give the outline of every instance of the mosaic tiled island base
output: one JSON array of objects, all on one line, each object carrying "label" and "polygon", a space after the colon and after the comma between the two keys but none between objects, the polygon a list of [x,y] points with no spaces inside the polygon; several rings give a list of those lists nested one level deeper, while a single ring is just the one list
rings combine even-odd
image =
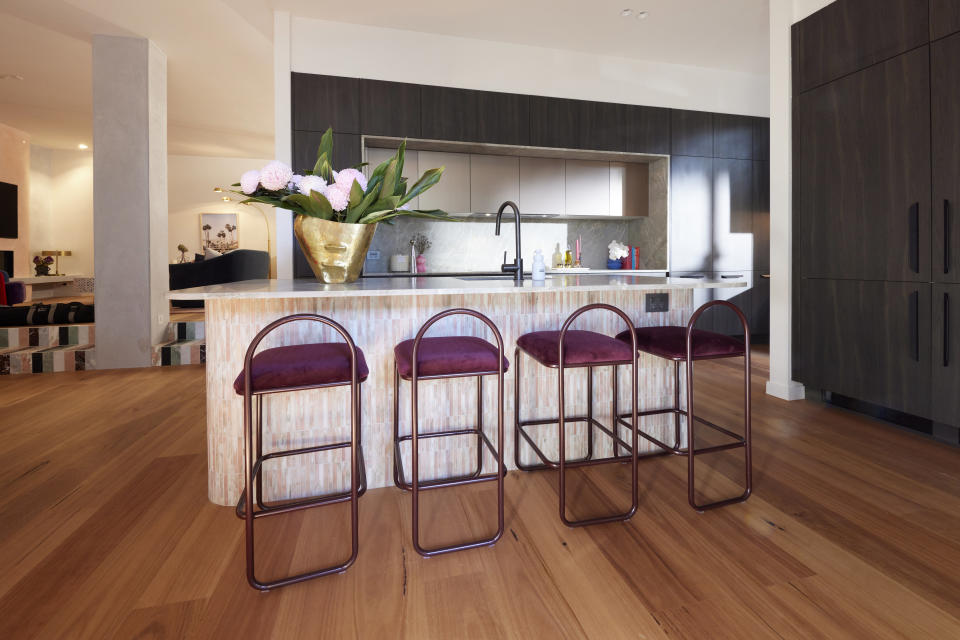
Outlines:
[{"label": "mosaic tiled island base", "polygon": [[[232,383],[241,371],[246,348],[257,332],[275,319],[295,313],[316,313],[330,317],[345,326],[364,353],[371,373],[362,390],[362,437],[368,484],[372,488],[392,485],[393,345],[414,336],[424,321],[442,310],[464,306],[487,315],[500,329],[511,368],[505,377],[505,461],[513,468],[514,346],[524,332],[559,329],[569,313],[587,304],[602,302],[622,308],[638,326],[686,323],[692,311],[692,287],[730,286],[724,283],[657,278],[594,276],[556,279],[540,289],[527,282],[521,289],[502,282],[476,283],[455,287],[436,282],[418,286],[425,278],[396,278],[409,286],[401,291],[399,283],[355,285],[328,285],[298,286],[285,293],[282,286],[265,284],[259,297],[252,282],[193,290],[193,296],[206,299],[208,487],[210,500],[220,505],[235,505],[243,486],[242,398],[234,393]],[[264,401],[264,451],[311,446],[349,438],[348,387],[268,395]],[[264,473],[264,493],[270,500],[328,493],[346,487],[349,479],[348,452],[342,450],[267,462]],[[476,385],[474,379],[423,381],[420,386],[420,430],[433,431],[472,426],[476,418]],[[465,436],[421,441],[422,479],[467,472],[474,461],[476,439]],[[524,357],[521,375],[522,417],[548,417],[557,415],[557,372]],[[667,407],[673,402],[673,365],[650,355],[640,358],[640,408]],[[262,343],[261,348],[336,339],[329,330],[310,323],[287,324]],[[611,372],[609,367],[594,371],[594,413],[604,424],[611,424]],[[452,317],[435,324],[429,335],[475,335],[494,340],[484,325],[469,317]],[[586,413],[586,369],[574,369],[567,372],[567,416]],[[593,311],[581,317],[574,327],[614,335],[627,328],[621,318],[609,312]],[[492,438],[496,432],[496,376],[491,376],[484,384],[484,426]],[[568,454],[579,457],[585,449],[585,426],[568,424]],[[660,416],[647,419],[643,427],[670,442],[672,438],[672,417]],[[642,312],[645,293],[668,293],[669,312],[651,313]],[[400,426],[403,434],[410,433],[409,383],[400,382]],[[557,429],[547,426],[536,431],[543,450],[553,457],[557,454]],[[630,407],[628,366],[620,372],[620,407]],[[609,440],[597,436],[599,455],[609,451]],[[533,453],[524,446],[523,461],[532,461]],[[408,444],[404,450],[406,472],[410,469]],[[486,469],[493,469],[492,457],[487,455]],[[177,298],[191,296],[190,289],[177,294]]]}]

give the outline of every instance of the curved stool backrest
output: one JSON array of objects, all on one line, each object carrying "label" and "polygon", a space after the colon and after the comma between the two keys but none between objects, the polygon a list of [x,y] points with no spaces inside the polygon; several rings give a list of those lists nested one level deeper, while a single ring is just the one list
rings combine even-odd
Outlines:
[{"label": "curved stool backrest", "polygon": [[559,342],[558,367],[564,369],[564,344],[567,333],[573,321],[581,315],[589,311],[600,309],[611,311],[617,315],[626,323],[628,331],[631,337],[631,341],[632,351],[634,355],[634,363],[637,359],[637,346],[633,323],[624,311],[612,305],[601,303],[593,303],[580,308],[573,312],[566,320],[562,326],[560,331]]},{"label": "curved stool backrest", "polygon": [[495,336],[498,348],[498,359],[499,375],[503,375],[503,366],[504,346],[502,337],[498,328],[488,317],[474,310],[463,308],[455,308],[443,311],[433,316],[423,324],[415,337],[411,356],[412,380],[417,380],[418,356],[420,344],[429,328],[441,319],[456,315],[464,315],[477,318],[489,328]]},{"label": "curved stool backrest", "polygon": [[312,321],[332,328],[341,336],[349,348],[352,374],[351,383],[356,385],[358,381],[357,362],[357,347],[351,336],[344,327],[335,321],[319,314],[302,313],[287,316],[273,321],[256,334],[246,351],[244,362],[244,389],[245,395],[251,395],[251,378],[252,362],[260,343],[273,331],[286,324],[298,321]]}]

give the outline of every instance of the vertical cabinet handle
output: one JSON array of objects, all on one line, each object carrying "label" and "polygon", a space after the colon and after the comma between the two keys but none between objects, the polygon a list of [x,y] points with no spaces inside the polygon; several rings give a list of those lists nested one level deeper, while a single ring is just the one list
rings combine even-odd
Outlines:
[{"label": "vertical cabinet handle", "polygon": [[919,291],[915,291],[910,294],[909,311],[909,327],[912,353],[911,356],[913,360],[919,362],[920,358],[919,331]]},{"label": "vertical cabinet handle", "polygon": [[950,309],[949,294],[944,291],[943,298],[943,338],[942,355],[943,367],[949,367],[950,343]]},{"label": "vertical cabinet handle", "polygon": [[948,274],[950,269],[951,259],[951,246],[952,242],[950,201],[944,198],[943,209],[943,232],[942,236],[944,245],[944,256],[943,273]]},{"label": "vertical cabinet handle", "polygon": [[920,257],[919,208],[919,201],[910,206],[909,223],[909,258],[911,271],[920,274]]}]

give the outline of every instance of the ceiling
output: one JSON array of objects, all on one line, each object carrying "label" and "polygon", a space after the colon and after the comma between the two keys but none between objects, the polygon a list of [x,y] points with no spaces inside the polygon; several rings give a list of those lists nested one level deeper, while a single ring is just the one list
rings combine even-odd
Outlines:
[{"label": "ceiling", "polygon": [[[426,0],[348,2],[320,0],[5,0],[0,7],[0,74],[19,74],[24,80],[0,80],[0,121],[28,132],[36,145],[72,149],[91,140],[91,35],[98,33],[151,38],[167,55],[169,153],[245,157],[270,157],[273,152],[272,9],[288,10],[295,15],[344,22],[417,31],[760,74],[768,73],[768,0],[486,0],[482,3]],[[619,16],[624,8],[649,11],[647,20]]]}]

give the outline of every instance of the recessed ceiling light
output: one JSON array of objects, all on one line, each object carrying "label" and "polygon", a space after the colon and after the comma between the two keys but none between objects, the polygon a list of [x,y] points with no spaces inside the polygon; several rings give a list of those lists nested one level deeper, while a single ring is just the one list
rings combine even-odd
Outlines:
[{"label": "recessed ceiling light", "polygon": [[86,150],[89,148],[87,144],[81,143],[79,144],[78,145],[78,149],[81,150]]},{"label": "recessed ceiling light", "polygon": [[213,189],[213,191],[217,193],[221,193],[223,190],[222,188],[218,186]]},{"label": "recessed ceiling light", "polygon": [[620,15],[622,17],[629,17],[633,14],[633,10],[629,8],[626,8],[621,10]]},{"label": "recessed ceiling light", "polygon": [[231,198],[228,196],[224,196],[223,195],[222,200],[226,202],[231,201]]},{"label": "recessed ceiling light", "polygon": [[641,11],[636,14],[637,19],[641,20],[645,20],[648,16],[648,11]]}]

